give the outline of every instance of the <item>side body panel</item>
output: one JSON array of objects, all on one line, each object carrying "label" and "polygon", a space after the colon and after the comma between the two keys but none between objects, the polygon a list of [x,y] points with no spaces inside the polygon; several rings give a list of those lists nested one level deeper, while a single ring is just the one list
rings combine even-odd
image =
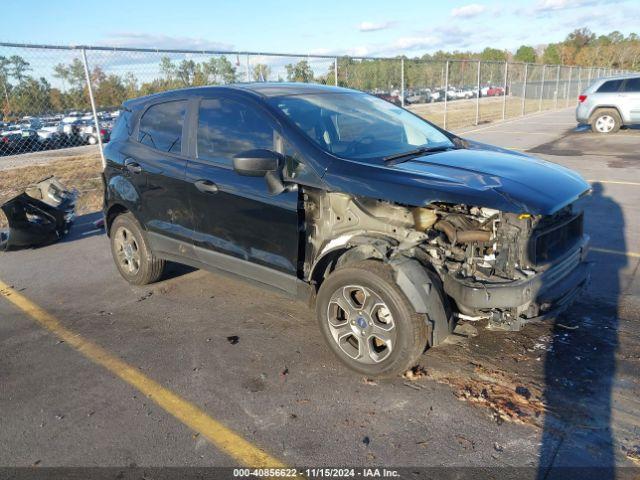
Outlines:
[{"label": "side body panel", "polygon": [[[298,276],[299,241],[301,217],[297,190],[284,192],[276,195],[270,194],[264,178],[238,175],[232,168],[232,158],[221,158],[214,160],[198,158],[194,145],[197,141],[198,117],[194,114],[189,126],[196,135],[191,135],[191,153],[187,168],[186,178],[188,185],[187,194],[194,217],[195,230],[193,237],[199,261],[208,262],[216,258],[211,252],[228,255],[260,265],[269,267],[292,276]],[[227,99],[257,110],[262,114],[268,115],[256,102],[242,96],[220,94],[206,97],[209,99]],[[214,189],[203,189],[202,184],[208,185]]]}]

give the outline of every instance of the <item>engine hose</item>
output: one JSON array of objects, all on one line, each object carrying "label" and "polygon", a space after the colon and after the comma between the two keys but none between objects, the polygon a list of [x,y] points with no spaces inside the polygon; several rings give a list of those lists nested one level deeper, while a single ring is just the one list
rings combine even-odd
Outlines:
[{"label": "engine hose", "polygon": [[434,229],[444,232],[447,237],[452,244],[461,243],[484,242],[489,242],[491,238],[491,232],[482,230],[459,230],[451,223],[445,220],[441,220],[434,225]]}]

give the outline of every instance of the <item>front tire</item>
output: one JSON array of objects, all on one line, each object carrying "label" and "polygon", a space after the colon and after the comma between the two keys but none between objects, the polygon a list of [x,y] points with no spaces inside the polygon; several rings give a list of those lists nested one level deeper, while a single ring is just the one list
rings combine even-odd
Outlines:
[{"label": "front tire", "polygon": [[601,134],[610,134],[615,133],[620,129],[622,121],[618,112],[614,109],[599,109],[593,114],[590,122],[592,131]]},{"label": "front tire", "polygon": [[110,229],[110,239],[113,258],[121,276],[131,284],[136,285],[145,285],[156,282],[162,277],[165,267],[165,261],[154,256],[138,223],[131,213],[125,213],[118,216],[113,222]]},{"label": "front tire", "polygon": [[323,282],[319,290],[316,305],[316,313],[321,332],[334,354],[351,369],[364,375],[389,377],[401,374],[414,365],[426,347],[428,334],[424,315],[418,314],[396,284],[391,267],[378,261],[367,260],[337,269]]}]

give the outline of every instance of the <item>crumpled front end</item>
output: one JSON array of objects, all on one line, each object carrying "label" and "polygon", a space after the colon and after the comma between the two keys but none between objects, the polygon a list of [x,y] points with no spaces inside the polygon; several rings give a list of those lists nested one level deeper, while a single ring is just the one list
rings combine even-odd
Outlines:
[{"label": "crumpled front end", "polygon": [[570,205],[552,215],[512,214],[484,208],[458,206],[442,206],[430,240],[422,245],[422,250],[441,275],[445,292],[455,301],[461,318],[476,320],[486,318],[494,328],[517,330],[525,323],[555,316],[564,310],[587,286],[590,278],[589,265],[585,262],[589,238],[583,231],[583,215]]},{"label": "crumpled front end", "polygon": [[7,218],[9,231],[0,233],[0,250],[12,250],[45,245],[56,242],[68,232],[75,216],[75,204],[78,193],[74,190],[68,190],[54,177],[48,177],[26,188],[24,192],[10,199],[0,206]]},{"label": "crumpled front end", "polygon": [[424,207],[412,207],[364,197],[356,197],[340,193],[315,192],[305,188],[305,222],[308,235],[307,256],[304,268],[304,278],[317,283],[333,269],[350,261],[373,258],[389,263],[405,280],[401,287],[418,312],[422,312],[420,307],[424,292],[434,292],[423,272],[435,272],[441,281],[441,287],[449,298],[455,315],[466,320],[488,320],[489,327],[516,331],[528,322],[553,317],[569,306],[588,284],[590,276],[586,259],[589,238],[583,232],[583,214],[573,203],[550,215],[521,214],[462,204],[434,203]]}]

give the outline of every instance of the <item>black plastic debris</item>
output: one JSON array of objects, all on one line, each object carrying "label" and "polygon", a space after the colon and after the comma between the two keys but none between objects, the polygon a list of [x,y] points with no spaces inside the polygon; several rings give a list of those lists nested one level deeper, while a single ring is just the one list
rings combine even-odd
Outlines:
[{"label": "black plastic debris", "polygon": [[517,394],[522,396],[528,400],[531,398],[531,394],[528,388],[527,388],[523,386],[517,386],[515,390]]},{"label": "black plastic debris", "polygon": [[234,345],[238,343],[239,341],[239,337],[235,335],[233,335],[227,337],[227,341],[232,345]]},{"label": "black plastic debris", "polygon": [[7,218],[9,230],[0,234],[0,250],[16,250],[22,248],[41,246],[54,243],[67,234],[73,221],[77,192],[66,189],[53,175],[27,187],[24,192],[10,199],[0,206]]}]

